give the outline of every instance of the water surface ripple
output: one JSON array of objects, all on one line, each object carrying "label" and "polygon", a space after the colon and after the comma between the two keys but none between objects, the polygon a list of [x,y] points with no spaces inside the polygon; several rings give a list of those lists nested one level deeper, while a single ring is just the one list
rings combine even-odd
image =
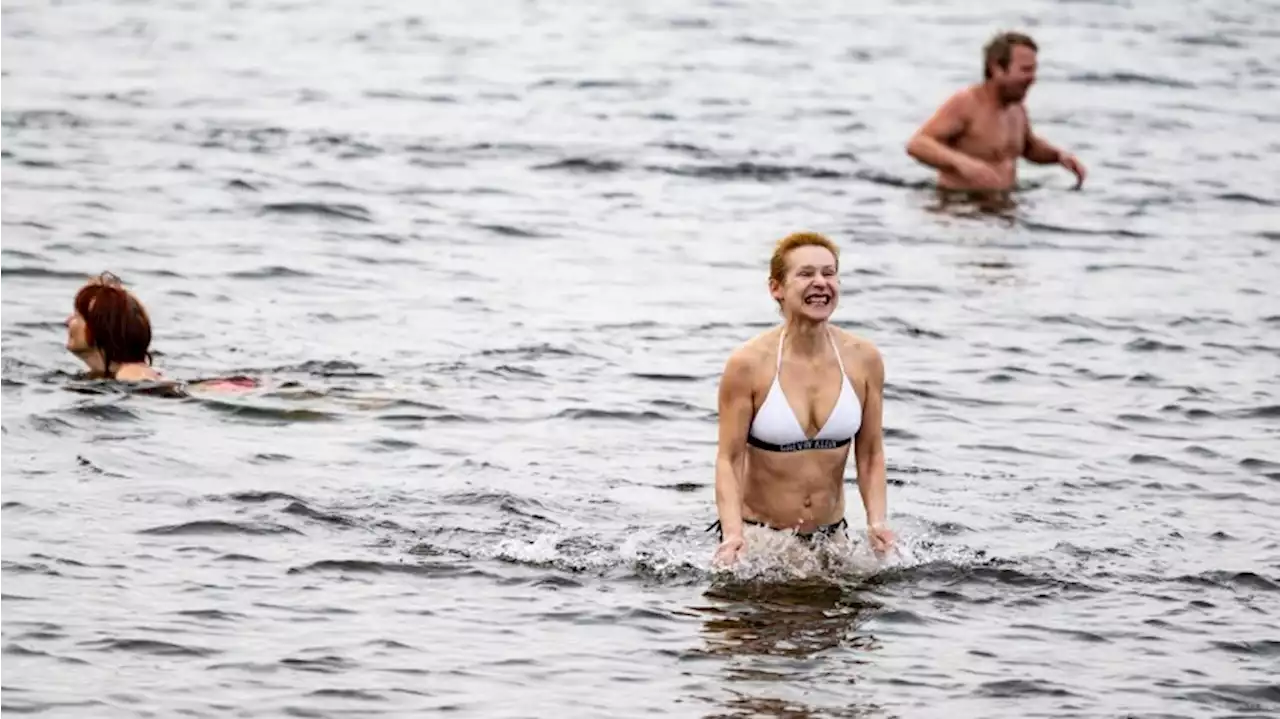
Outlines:
[{"label": "water surface ripple", "polygon": [[[1280,512],[1280,175],[1275,174],[1280,33],[1273,4],[1258,1],[909,3],[489,3],[187,3],[12,0],[3,9],[3,710],[47,716],[461,716],[924,717],[1266,716],[1280,711]],[[716,380],[729,350],[777,318],[763,283],[771,241],[802,227],[828,233],[844,247],[842,324],[875,340],[886,357],[890,508],[903,550],[878,567],[859,542],[848,562],[808,569],[783,562],[728,581],[709,575]],[[1001,217],[936,207],[928,173],[903,154],[904,140],[950,90],[976,77],[982,41],[1005,26],[1027,27],[1042,42],[1041,81],[1029,99],[1033,119],[1048,138],[1078,152],[1092,173],[1081,193],[1061,169],[1026,167],[1017,209]],[[74,379],[61,325],[82,277],[109,268],[150,303],[161,369],[172,376],[255,375],[264,387],[246,395],[175,397],[123,393]]]}]

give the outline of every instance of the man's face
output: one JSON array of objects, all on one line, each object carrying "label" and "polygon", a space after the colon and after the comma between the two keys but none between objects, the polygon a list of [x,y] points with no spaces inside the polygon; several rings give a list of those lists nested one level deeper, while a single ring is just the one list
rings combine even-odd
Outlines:
[{"label": "man's face", "polygon": [[1037,52],[1023,45],[1014,45],[1011,51],[1008,68],[1000,68],[997,63],[993,69],[993,77],[1002,100],[1012,103],[1022,101],[1035,81],[1037,62]]}]

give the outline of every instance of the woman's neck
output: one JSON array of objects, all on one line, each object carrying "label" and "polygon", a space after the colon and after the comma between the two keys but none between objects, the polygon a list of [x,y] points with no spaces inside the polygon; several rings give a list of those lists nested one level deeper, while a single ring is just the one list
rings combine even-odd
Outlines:
[{"label": "woman's neck", "polygon": [[802,319],[790,319],[785,323],[784,328],[787,343],[793,355],[805,358],[817,358],[824,353],[826,348],[830,343],[829,329],[826,321],[815,322]]}]

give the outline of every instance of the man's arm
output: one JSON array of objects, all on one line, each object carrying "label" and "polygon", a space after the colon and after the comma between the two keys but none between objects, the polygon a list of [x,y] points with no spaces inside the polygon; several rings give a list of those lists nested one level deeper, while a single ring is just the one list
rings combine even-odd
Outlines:
[{"label": "man's arm", "polygon": [[1038,164],[1055,164],[1059,163],[1063,155],[1062,151],[1048,142],[1033,131],[1029,117],[1024,107],[1023,112],[1026,131],[1025,136],[1024,149],[1022,155],[1027,161]]},{"label": "man's arm", "polygon": [[741,477],[738,476],[746,450],[746,438],[753,409],[752,392],[752,364],[744,351],[740,349],[732,354],[726,364],[719,387],[718,410],[718,445],[715,469],[715,498],[724,540],[741,539],[743,530]]},{"label": "man's arm", "polygon": [[1083,164],[1072,155],[1056,147],[1033,131],[1024,107],[1024,120],[1026,128],[1026,135],[1023,153],[1023,157],[1030,162],[1038,164],[1060,164],[1077,176],[1077,189],[1083,184],[1086,174]]},{"label": "man's arm", "polygon": [[858,485],[866,513],[868,528],[882,528],[887,517],[886,474],[883,441],[883,404],[884,366],[881,354],[874,346],[867,344],[865,365],[867,373],[866,399],[864,403],[862,423],[855,442],[855,449]]},{"label": "man's arm", "polygon": [[965,159],[964,155],[947,145],[963,133],[968,123],[969,109],[968,90],[963,90],[954,94],[944,102],[924,124],[915,132],[906,145],[906,152],[917,161],[942,171],[958,173]]}]

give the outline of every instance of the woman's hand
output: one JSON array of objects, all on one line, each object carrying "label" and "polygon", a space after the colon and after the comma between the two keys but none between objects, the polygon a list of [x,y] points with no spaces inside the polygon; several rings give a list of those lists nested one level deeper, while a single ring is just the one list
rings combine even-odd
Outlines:
[{"label": "woman's hand", "polygon": [[739,536],[724,537],[724,539],[717,549],[713,558],[713,566],[724,568],[730,566],[736,562],[740,555],[745,543],[743,537]]},{"label": "woman's hand", "polygon": [[878,555],[883,555],[893,544],[896,538],[894,532],[881,523],[868,524],[867,535],[873,550]]}]

